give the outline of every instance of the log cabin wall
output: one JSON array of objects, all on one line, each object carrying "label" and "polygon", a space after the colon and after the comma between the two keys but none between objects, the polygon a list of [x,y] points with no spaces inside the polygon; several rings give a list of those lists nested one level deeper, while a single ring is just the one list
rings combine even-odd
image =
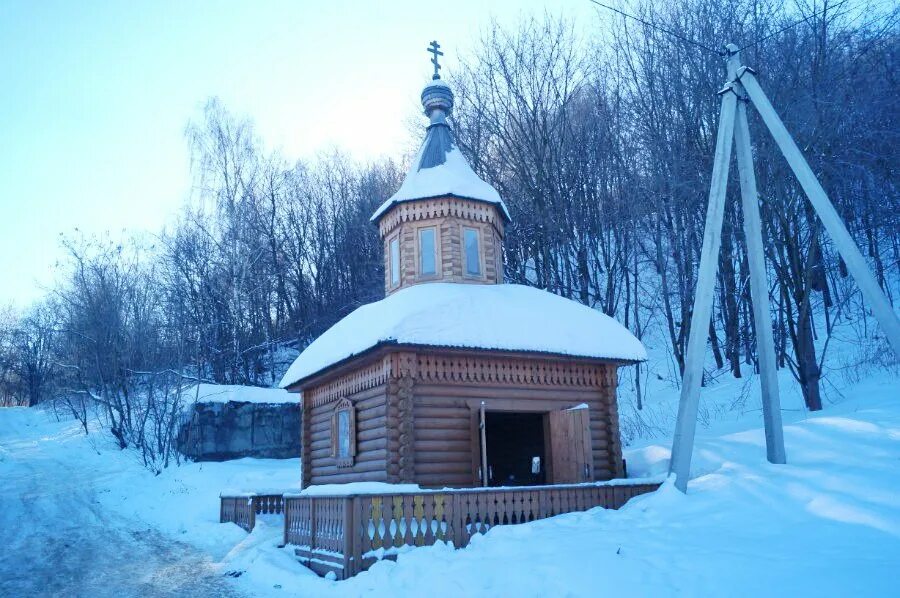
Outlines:
[{"label": "log cabin wall", "polygon": [[[343,483],[362,481],[387,481],[387,387],[389,362],[381,356],[372,361],[360,364],[350,371],[303,389],[303,418],[301,434],[302,487],[314,484]],[[355,430],[356,452],[352,465],[339,467],[332,453],[332,418],[337,402],[344,398],[349,399],[355,410]]]},{"label": "log cabin wall", "polygon": [[[385,348],[303,389],[302,461],[304,485],[378,480],[393,483],[416,483],[424,487],[470,487],[479,485],[478,470],[480,457],[479,408],[483,400],[488,411],[545,413],[570,408],[585,402],[589,408],[594,480],[603,480],[624,476],[616,404],[616,365],[581,359],[480,351]],[[356,417],[356,456],[352,466],[339,468],[332,454],[331,419],[337,402],[346,398],[354,404]]]},{"label": "log cabin wall", "polygon": [[469,354],[420,352],[416,356],[416,377],[413,403],[414,455],[414,481],[424,487],[447,486],[463,487],[479,485],[477,474],[480,459],[479,410],[482,400],[487,411],[527,412],[544,413],[565,409],[584,403],[589,407],[594,479],[601,480],[624,476],[616,402],[616,365],[562,358],[499,357]]}]

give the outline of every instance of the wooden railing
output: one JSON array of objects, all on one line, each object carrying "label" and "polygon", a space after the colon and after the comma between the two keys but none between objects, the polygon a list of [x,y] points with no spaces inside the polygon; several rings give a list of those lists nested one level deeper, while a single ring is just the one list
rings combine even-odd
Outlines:
[{"label": "wooden railing", "polygon": [[249,493],[247,494],[227,494],[220,495],[220,522],[232,522],[249,532],[254,528],[257,514],[283,514],[284,504],[283,494],[261,494]]},{"label": "wooden railing", "polygon": [[378,559],[393,556],[400,547],[431,545],[438,541],[450,542],[457,548],[466,546],[474,535],[486,532],[494,526],[522,523],[569,512],[582,511],[598,506],[616,509],[635,496],[657,490],[659,483],[613,484],[562,485],[508,489],[468,489],[363,495],[325,496],[284,495],[284,542],[295,546],[295,552],[301,562],[321,575],[333,570],[339,579],[347,578],[367,568]]}]

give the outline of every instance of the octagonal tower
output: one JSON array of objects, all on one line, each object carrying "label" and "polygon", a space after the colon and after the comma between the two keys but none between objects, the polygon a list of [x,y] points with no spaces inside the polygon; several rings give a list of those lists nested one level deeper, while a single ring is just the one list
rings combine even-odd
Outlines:
[{"label": "octagonal tower", "polygon": [[509,220],[509,213],[498,192],[475,173],[455,144],[452,132],[446,120],[452,110],[454,97],[450,87],[436,76],[423,90],[421,98],[425,114],[430,121],[424,141],[399,190],[379,207],[370,219],[378,225],[384,245],[385,293],[389,295],[401,289],[418,284],[434,282],[449,282],[469,284],[498,284],[503,282],[502,249],[504,226]]}]

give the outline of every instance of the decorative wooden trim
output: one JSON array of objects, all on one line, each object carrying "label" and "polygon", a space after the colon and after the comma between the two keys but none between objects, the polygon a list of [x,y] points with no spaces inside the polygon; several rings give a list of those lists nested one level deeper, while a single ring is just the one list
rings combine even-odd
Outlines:
[{"label": "decorative wooden trim", "polygon": [[465,383],[530,386],[539,385],[569,386],[587,388],[606,388],[609,384],[609,370],[613,369],[602,364],[564,363],[553,361],[495,357],[484,357],[461,355],[447,355],[424,353],[417,354],[417,379],[424,383]]},{"label": "decorative wooden trim", "polygon": [[303,398],[311,406],[320,406],[349,395],[387,383],[390,367],[390,359],[384,358],[376,361],[367,366],[349,372],[324,384],[310,388],[303,391]]},{"label": "decorative wooden trim", "polygon": [[399,475],[401,483],[413,483],[415,478],[414,415],[413,411],[414,395],[414,388],[418,367],[415,353],[404,353],[392,354],[392,368],[391,387],[395,394],[397,409],[397,418],[399,426],[399,453],[398,457]]},{"label": "decorative wooden trim", "polygon": [[379,223],[379,231],[382,238],[402,223],[451,216],[473,221],[489,223],[496,229],[502,239],[504,224],[503,219],[495,205],[483,202],[450,197],[427,199],[399,203],[389,210],[381,219]]}]

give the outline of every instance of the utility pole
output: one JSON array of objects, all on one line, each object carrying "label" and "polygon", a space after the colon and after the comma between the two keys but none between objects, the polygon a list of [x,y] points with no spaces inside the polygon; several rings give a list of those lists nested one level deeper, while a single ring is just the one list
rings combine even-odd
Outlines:
[{"label": "utility pole", "polygon": [[753,103],[780,149],[830,236],[882,328],[895,354],[900,358],[900,321],[819,182],[758,83],[752,70],[740,64],[740,56],[737,46],[730,44],[726,47],[727,83],[720,93],[722,100],[704,236],[685,364],[685,368],[669,471],[676,475],[675,486],[686,493],[689,478],[705,352],[712,307],[732,142],[736,143],[736,152],[747,246],[754,322],[757,333],[761,388],[768,460],[776,464],[786,463],[774,347],[757,191],[747,117],[747,104]]}]

